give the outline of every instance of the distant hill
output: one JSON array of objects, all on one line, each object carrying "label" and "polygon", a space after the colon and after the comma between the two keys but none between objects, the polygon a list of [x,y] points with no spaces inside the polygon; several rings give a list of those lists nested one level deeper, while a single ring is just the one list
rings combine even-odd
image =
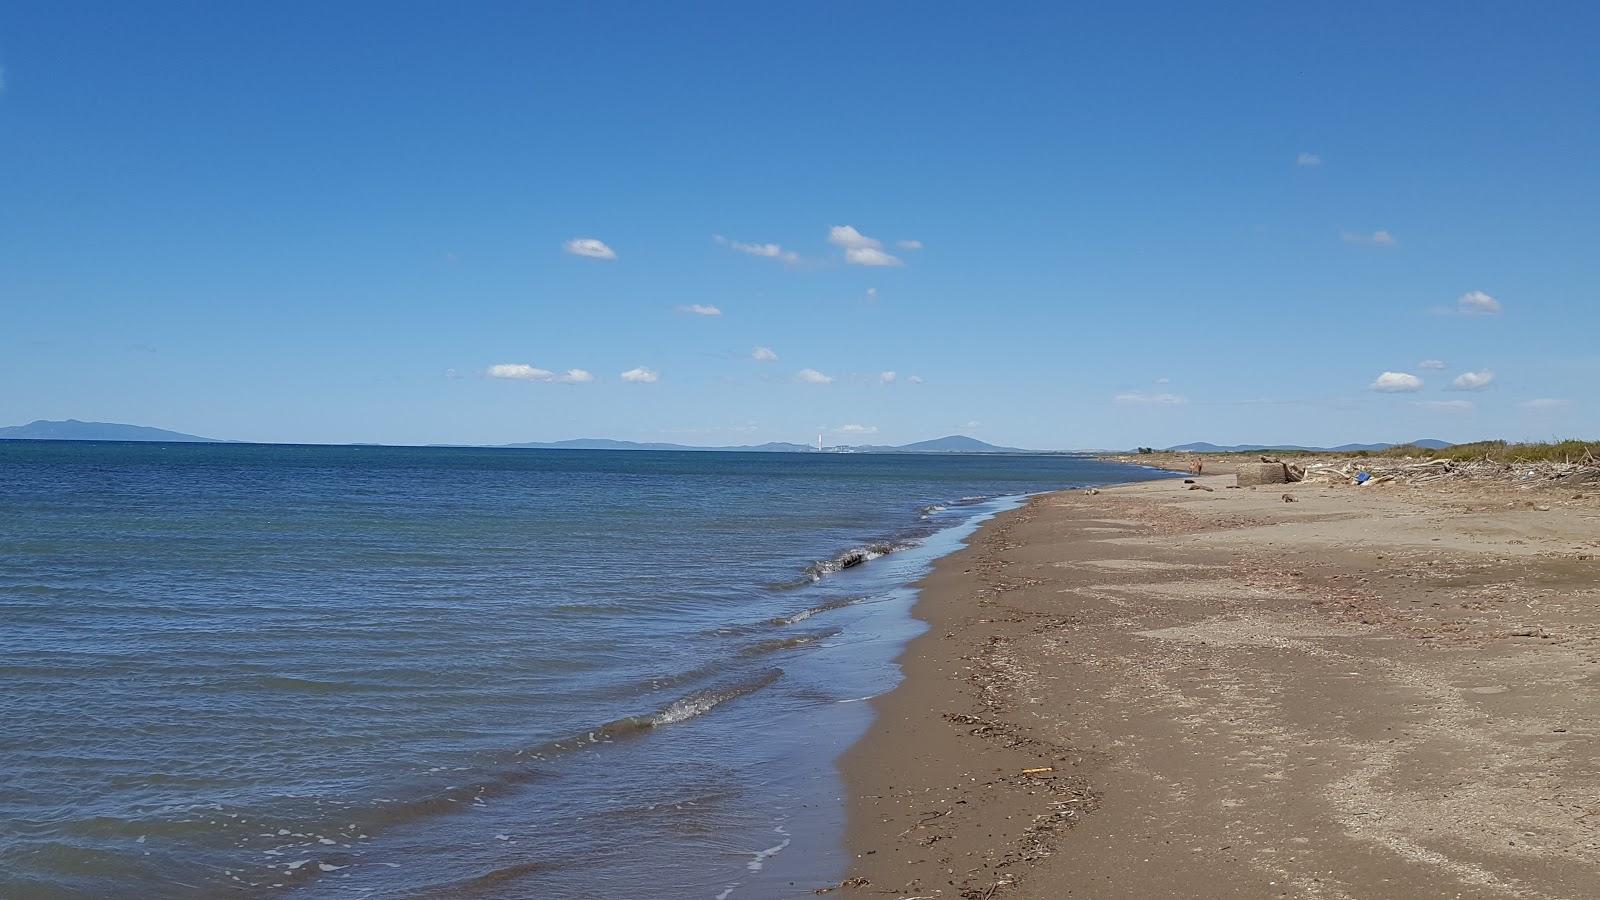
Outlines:
[{"label": "distant hill", "polygon": [[954,435],[935,439],[916,442],[889,449],[905,452],[947,452],[970,453],[1018,453],[1029,452],[1022,449],[997,446],[963,435]]},{"label": "distant hill", "polygon": [[1205,442],[1189,443],[1166,448],[1168,452],[1222,453],[1273,450],[1327,452],[1352,452],[1367,451],[1371,452],[1385,450],[1395,446],[1408,445],[1431,449],[1442,449],[1452,446],[1451,443],[1434,439],[1422,439],[1398,443],[1346,444],[1330,447],[1316,447],[1282,444],[1259,444],[1217,445]]},{"label": "distant hill", "polygon": [[[0,427],[0,439],[220,443],[224,441],[151,427],[113,423],[87,422],[71,419],[62,421],[40,420],[21,426]],[[660,442],[640,442],[606,439],[587,438],[548,442],[524,442],[496,446],[517,449],[735,452],[770,452],[817,453],[816,446],[785,442],[772,442],[754,445],[718,446],[697,446]],[[880,453],[1026,453],[1031,451],[993,445],[962,434],[896,446],[859,446],[837,445],[826,448],[826,452]]]},{"label": "distant hill", "polygon": [[48,440],[190,442],[208,443],[219,442],[215,439],[186,434],[152,427],[114,423],[90,422],[69,419],[61,421],[37,420],[25,425],[0,427],[0,440]]}]

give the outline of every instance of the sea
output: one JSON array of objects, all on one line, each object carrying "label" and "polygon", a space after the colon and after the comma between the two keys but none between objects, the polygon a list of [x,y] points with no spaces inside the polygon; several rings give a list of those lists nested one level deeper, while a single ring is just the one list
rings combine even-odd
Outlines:
[{"label": "sea", "polygon": [[1161,473],[1080,456],[686,452],[0,441],[0,898],[196,897],[737,898],[807,897],[844,876],[844,802],[835,759],[870,726],[872,698],[897,684],[896,654],[924,627],[911,614],[917,580],[985,520],[1036,492],[1158,477]]}]

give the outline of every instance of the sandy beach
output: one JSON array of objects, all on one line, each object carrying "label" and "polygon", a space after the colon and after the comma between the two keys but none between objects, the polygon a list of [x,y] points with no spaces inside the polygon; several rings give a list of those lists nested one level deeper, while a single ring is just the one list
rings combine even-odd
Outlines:
[{"label": "sandy beach", "polygon": [[903,653],[903,685],[878,699],[875,726],[841,761],[849,793],[851,877],[838,894],[911,898],[1196,897],[1594,897],[1600,887],[1600,486],[1523,489],[1501,485],[1358,488],[1304,483],[1239,489],[1231,475],[1207,475],[1196,490],[1178,480],[1043,496],[990,522],[925,580],[917,612],[931,627]]}]

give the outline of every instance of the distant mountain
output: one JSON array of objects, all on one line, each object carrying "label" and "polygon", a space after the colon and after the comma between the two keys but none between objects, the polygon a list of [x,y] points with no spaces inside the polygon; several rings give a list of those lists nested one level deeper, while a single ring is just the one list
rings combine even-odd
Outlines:
[{"label": "distant mountain", "polygon": [[1402,443],[1345,444],[1332,447],[1316,447],[1282,444],[1261,444],[1217,445],[1205,442],[1189,443],[1166,448],[1170,452],[1224,453],[1268,450],[1291,451],[1335,452],[1381,451],[1397,446],[1407,445],[1430,449],[1442,449],[1454,446],[1448,442],[1432,439],[1421,439]]},{"label": "distant mountain", "polygon": [[25,425],[0,427],[0,440],[68,440],[101,441],[189,442],[211,443],[220,442],[215,439],[186,434],[152,427],[114,423],[88,422],[70,419],[62,421],[38,420]]},{"label": "distant mountain", "polygon": [[1022,449],[997,446],[963,435],[953,435],[940,438],[911,443],[890,449],[902,452],[945,452],[968,453],[1020,453],[1029,452]]},{"label": "distant mountain", "polygon": [[[21,426],[0,427],[0,439],[220,443],[224,441],[151,427],[113,423],[85,422],[70,419],[63,421],[40,420]],[[529,449],[645,451],[758,452],[817,453],[816,446],[784,442],[772,442],[755,445],[720,446],[697,446],[660,442],[642,442],[588,438],[548,442],[531,442],[496,445],[504,448]],[[993,445],[962,434],[897,446],[856,446],[840,445],[827,447],[826,452],[880,453],[1026,453],[1031,451]]]}]

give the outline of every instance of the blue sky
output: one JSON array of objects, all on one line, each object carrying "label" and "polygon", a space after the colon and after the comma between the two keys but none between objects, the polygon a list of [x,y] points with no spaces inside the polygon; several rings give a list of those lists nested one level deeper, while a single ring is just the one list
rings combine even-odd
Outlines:
[{"label": "blue sky", "polygon": [[0,424],[68,417],[148,424],[227,438],[270,441],[501,442],[595,436],[715,445],[773,440],[892,443],[964,431],[1003,444],[1045,448],[1114,447],[1199,440],[1304,442],[1600,436],[1600,165],[1600,11],[1590,4],[1231,4],[1225,13],[1199,4],[740,4],[108,3],[9,4],[0,17]]}]

